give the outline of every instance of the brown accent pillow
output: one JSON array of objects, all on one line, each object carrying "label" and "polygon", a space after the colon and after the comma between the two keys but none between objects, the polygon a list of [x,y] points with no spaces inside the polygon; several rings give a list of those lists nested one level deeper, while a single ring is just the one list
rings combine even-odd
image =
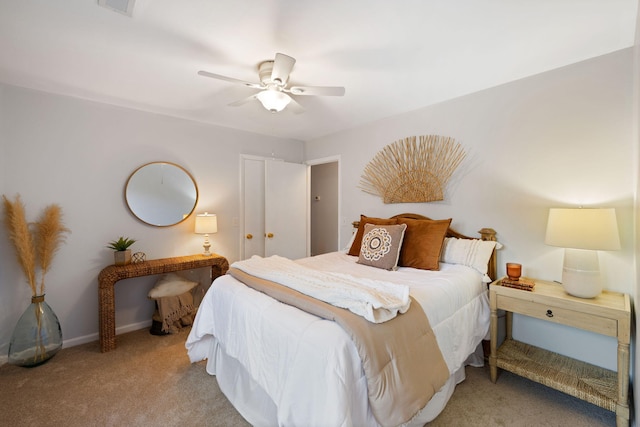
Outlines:
[{"label": "brown accent pillow", "polygon": [[440,255],[445,237],[452,219],[440,220],[419,220],[399,218],[398,223],[407,225],[400,255],[399,266],[430,270],[439,270],[439,263]]},{"label": "brown accent pillow", "polygon": [[398,262],[400,250],[403,240],[404,233],[407,227],[406,224],[390,225],[382,225],[366,224],[364,228],[364,233],[358,263],[388,270],[396,270]]},{"label": "brown accent pillow", "polygon": [[348,254],[354,256],[359,256],[363,237],[364,233],[364,226],[368,223],[378,225],[393,225],[398,223],[398,220],[395,218],[389,219],[369,217],[360,214],[360,223],[353,242]]}]

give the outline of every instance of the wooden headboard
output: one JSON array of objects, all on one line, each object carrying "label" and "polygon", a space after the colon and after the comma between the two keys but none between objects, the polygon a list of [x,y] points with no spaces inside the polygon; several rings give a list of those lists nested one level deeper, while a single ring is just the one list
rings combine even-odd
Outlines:
[{"label": "wooden headboard", "polygon": [[[488,269],[488,276],[493,280],[497,280],[497,256],[495,248],[489,260]],[[483,228],[478,231],[481,240],[488,241],[496,241],[496,231],[491,228]],[[422,215],[413,213],[403,213],[390,217],[392,218],[423,219],[432,219]],[[451,237],[465,239],[477,239],[477,237],[472,237],[464,235],[448,227],[446,237]],[[353,221],[353,227],[357,229],[360,221]]]}]

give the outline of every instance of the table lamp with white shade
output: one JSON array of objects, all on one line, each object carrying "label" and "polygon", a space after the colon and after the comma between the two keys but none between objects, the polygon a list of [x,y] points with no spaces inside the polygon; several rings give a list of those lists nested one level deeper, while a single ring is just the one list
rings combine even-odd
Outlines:
[{"label": "table lamp with white shade", "polygon": [[598,250],[620,250],[620,243],[615,210],[611,208],[550,208],[545,240],[546,245],[565,247],[562,280],[563,287],[568,294],[583,298],[594,298],[602,292],[602,282],[599,265]]},{"label": "table lamp with white shade", "polygon": [[214,214],[210,214],[206,211],[204,214],[200,214],[196,215],[195,226],[195,234],[204,234],[205,238],[203,246],[204,247],[204,251],[203,255],[207,256],[211,255],[210,249],[209,234],[217,233],[217,216]]}]

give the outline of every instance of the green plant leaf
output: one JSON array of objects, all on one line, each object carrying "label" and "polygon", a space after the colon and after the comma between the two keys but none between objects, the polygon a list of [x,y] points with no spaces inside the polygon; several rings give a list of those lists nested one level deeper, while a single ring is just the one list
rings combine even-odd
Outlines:
[{"label": "green plant leaf", "polygon": [[110,242],[107,246],[107,247],[116,251],[123,251],[127,250],[130,246],[134,244],[136,241],[135,239],[125,238],[121,236],[118,240],[114,240]]}]

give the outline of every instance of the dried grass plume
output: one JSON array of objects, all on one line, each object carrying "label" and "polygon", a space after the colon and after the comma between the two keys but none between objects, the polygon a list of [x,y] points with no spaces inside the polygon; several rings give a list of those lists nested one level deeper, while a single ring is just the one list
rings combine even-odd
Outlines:
[{"label": "dried grass plume", "polygon": [[[14,247],[19,264],[25,275],[33,296],[44,294],[45,284],[44,277],[49,270],[54,256],[60,246],[65,240],[66,234],[71,231],[64,227],[62,220],[62,210],[57,204],[48,205],[36,222],[32,224],[27,223],[24,205],[18,194],[13,202],[3,195],[4,215],[4,221],[8,236]],[[39,289],[36,274],[37,267],[39,268],[41,277]]]}]

